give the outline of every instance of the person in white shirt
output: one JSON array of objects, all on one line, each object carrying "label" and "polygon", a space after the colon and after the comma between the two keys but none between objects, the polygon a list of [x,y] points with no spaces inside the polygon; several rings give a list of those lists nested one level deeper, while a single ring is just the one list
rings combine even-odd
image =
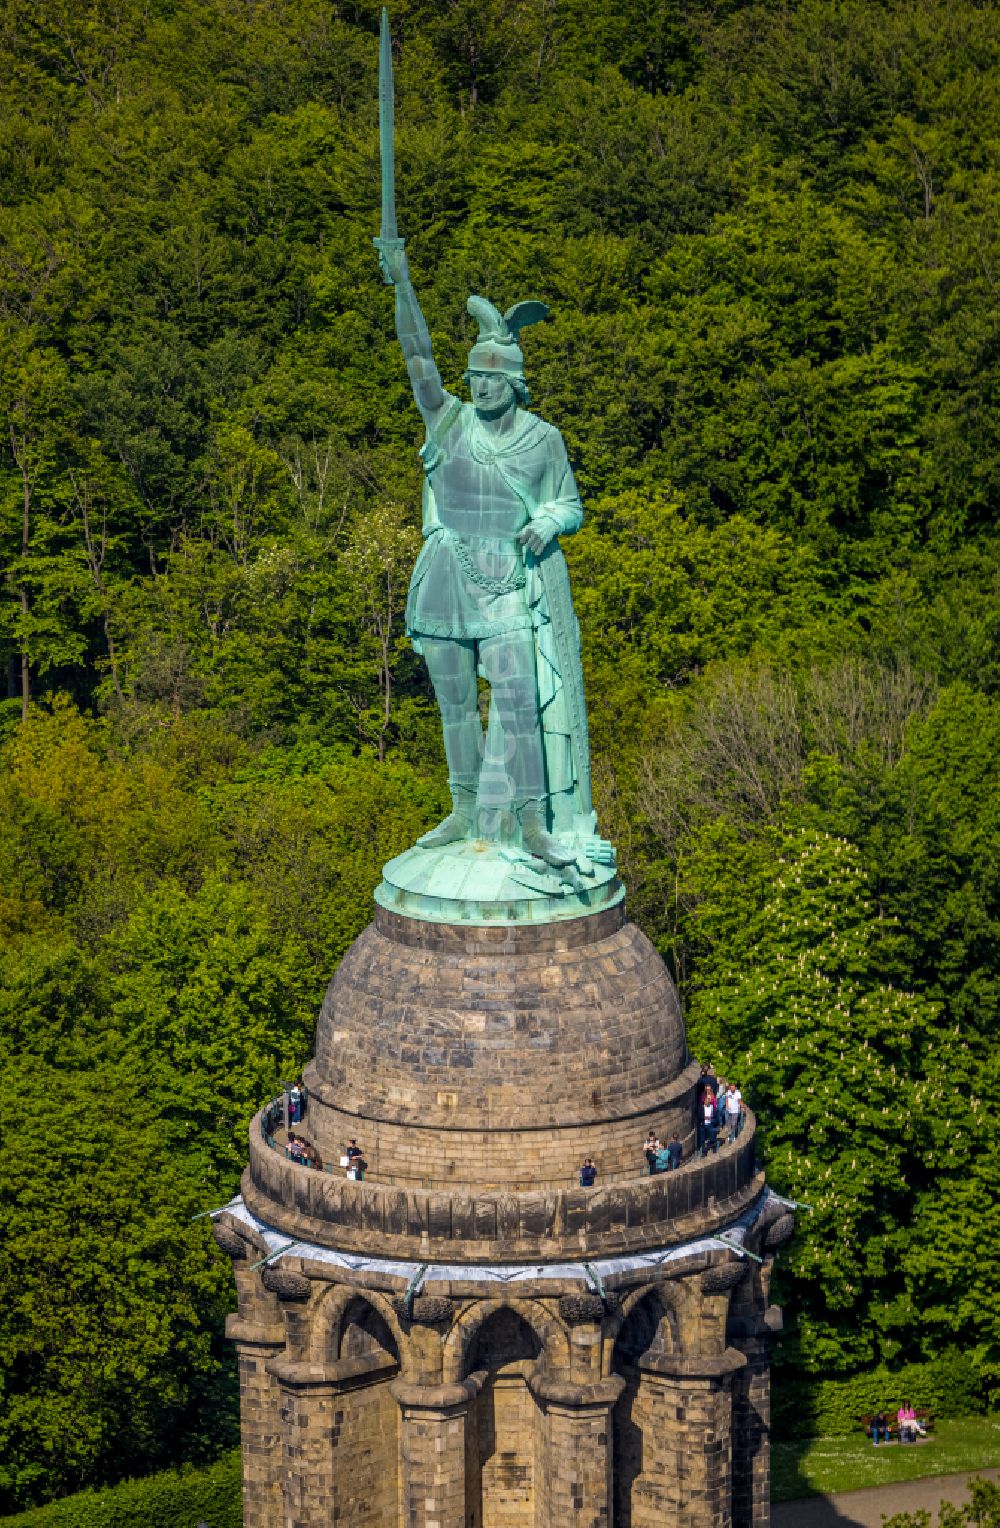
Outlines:
[{"label": "person in white shirt", "polygon": [[698,1143],[703,1157],[707,1155],[709,1147],[716,1153],[718,1149],[718,1133],[716,1121],[716,1098],[708,1086],[703,1089],[701,1101],[698,1107]]},{"label": "person in white shirt", "polygon": [[742,1093],[734,1083],[730,1083],[726,1095],[726,1110],[728,1133],[728,1140],[734,1140],[738,1132],[742,1108]]}]

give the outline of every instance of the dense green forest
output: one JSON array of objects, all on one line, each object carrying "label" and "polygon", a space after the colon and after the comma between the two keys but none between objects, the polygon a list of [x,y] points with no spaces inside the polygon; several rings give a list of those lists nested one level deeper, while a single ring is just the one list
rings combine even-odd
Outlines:
[{"label": "dense green forest", "polygon": [[[1000,697],[997,539],[1000,231],[1000,29],[988,0],[716,0],[399,0],[395,5],[400,218],[445,380],[459,387],[470,330],[465,295],[545,299],[554,315],[524,341],[534,405],[564,432],[587,505],[586,527],[567,544],[583,635],[600,810],[620,850],[633,913],[669,960],[685,1001],[693,1050],[742,1082],[763,1123],[772,1182],[815,1207],[782,1263],[778,1387],[953,1357],[982,1403],[1000,1397],[1000,1206],[996,1184]],[[0,423],[0,1059],[3,1141],[0,1157],[0,1510],[224,1450],[235,1438],[235,1374],[221,1334],[232,1278],[196,1212],[224,1202],[237,1185],[249,1115],[306,1056],[324,983],[368,917],[380,865],[442,811],[444,779],[436,710],[400,621],[419,530],[418,429],[371,240],[377,229],[376,4],[310,0],[9,0],[0,15]]]}]

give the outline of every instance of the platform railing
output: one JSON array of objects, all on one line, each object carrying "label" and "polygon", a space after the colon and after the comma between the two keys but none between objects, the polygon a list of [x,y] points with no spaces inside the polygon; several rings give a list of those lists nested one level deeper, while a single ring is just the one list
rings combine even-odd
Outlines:
[{"label": "platform railing", "polygon": [[[682,1162],[679,1168],[666,1170],[663,1174],[650,1174],[646,1171],[599,1172],[596,1188],[617,1184],[634,1182],[652,1176],[666,1176],[698,1167],[712,1155],[721,1155],[736,1149],[749,1113],[745,1106],[741,1111],[733,1138],[720,1139],[715,1150],[706,1156],[698,1146]],[[321,1171],[334,1176],[346,1176],[346,1169],[339,1165],[339,1157],[332,1161],[324,1161],[321,1168],[307,1164],[297,1163],[288,1157],[284,1144],[276,1139],[275,1129],[284,1129],[285,1096],[281,1094],[268,1101],[261,1114],[261,1132],[265,1145],[284,1156],[292,1167],[300,1167],[307,1172]],[[381,1172],[371,1181],[393,1187],[415,1187],[412,1179],[399,1180],[395,1175]],[[482,1185],[484,1192],[502,1188],[517,1192],[518,1180],[500,1185]],[[431,1179],[423,1179],[419,1186],[427,1190],[443,1187]],[[525,1190],[534,1186],[529,1182],[525,1182]],[[579,1186],[575,1183],[564,1186]]]}]

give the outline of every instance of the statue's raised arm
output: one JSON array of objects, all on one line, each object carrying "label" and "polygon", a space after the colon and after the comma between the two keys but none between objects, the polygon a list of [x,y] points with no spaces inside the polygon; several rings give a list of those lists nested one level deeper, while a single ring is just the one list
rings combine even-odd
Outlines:
[{"label": "statue's raised arm", "polygon": [[380,264],[386,283],[394,285],[396,329],[406,364],[415,401],[429,431],[449,401],[434,359],[430,334],[412,285],[403,241],[397,238],[390,249],[382,249],[383,240],[374,241],[380,249]]}]

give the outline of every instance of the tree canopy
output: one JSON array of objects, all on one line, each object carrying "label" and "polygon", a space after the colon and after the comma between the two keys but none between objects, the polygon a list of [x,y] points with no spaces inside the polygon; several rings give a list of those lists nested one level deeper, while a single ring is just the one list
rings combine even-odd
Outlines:
[{"label": "tree canopy", "polygon": [[[1000,43],[992,7],[977,0],[655,0],[400,0],[394,7],[399,217],[445,382],[458,388],[472,334],[465,297],[543,298],[553,315],[524,339],[533,405],[564,432],[588,517],[567,547],[583,638],[599,809],[620,850],[632,911],[669,961],[685,1003],[693,1049],[739,1081],[760,1116],[774,1185],[815,1207],[780,1271],[788,1319],[777,1382],[966,1355],[988,1397],[1000,1391],[1000,1287],[995,1262],[974,1255],[1000,1231],[995,1175],[998,968],[998,337]],[[0,1042],[6,1127],[0,1185],[8,1236],[0,1257],[0,1506],[12,1508],[225,1447],[234,1428],[234,1374],[221,1337],[230,1279],[194,1215],[235,1189],[250,1115],[307,1054],[324,983],[368,916],[380,865],[441,812],[444,781],[438,722],[425,674],[402,633],[402,601],[419,534],[419,430],[371,240],[378,228],[377,3],[306,0],[10,0],[0,19],[0,177]]]}]

